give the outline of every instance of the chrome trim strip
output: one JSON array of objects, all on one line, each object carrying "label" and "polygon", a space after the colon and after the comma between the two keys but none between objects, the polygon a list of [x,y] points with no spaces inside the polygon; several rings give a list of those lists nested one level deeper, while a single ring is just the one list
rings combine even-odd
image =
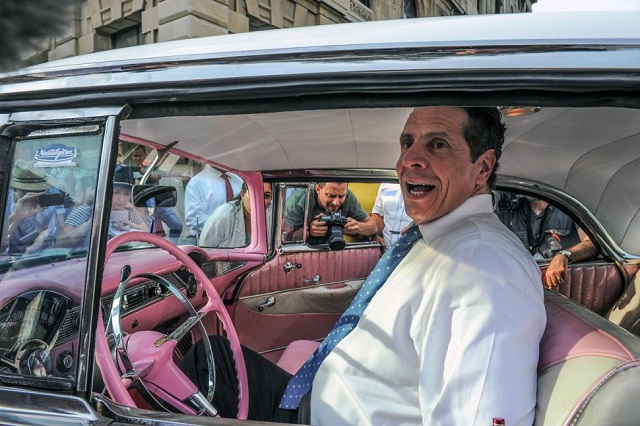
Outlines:
[{"label": "chrome trim strip", "polygon": [[100,249],[106,245],[108,227],[107,223],[109,211],[105,211],[105,203],[110,185],[117,153],[117,144],[118,124],[119,120],[127,116],[131,109],[127,106],[110,109],[116,114],[106,118],[99,168],[97,172],[98,177],[91,228],[91,238],[88,250],[84,298],[81,304],[79,328],[80,332],[78,346],[78,364],[76,376],[77,380],[76,389],[79,394],[84,394],[87,399],[90,397],[94,364],[94,353],[96,329],[94,325],[98,320],[103,321],[99,315],[102,280],[102,273],[104,265],[104,252]]}]

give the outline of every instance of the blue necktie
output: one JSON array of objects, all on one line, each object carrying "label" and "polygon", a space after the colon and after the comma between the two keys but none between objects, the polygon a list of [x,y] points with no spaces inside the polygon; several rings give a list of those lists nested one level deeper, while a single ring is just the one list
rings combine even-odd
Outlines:
[{"label": "blue necktie", "polygon": [[302,398],[310,390],[312,383],[320,365],[337,344],[355,328],[362,314],[375,294],[382,286],[393,271],[409,251],[413,245],[421,236],[418,226],[414,225],[402,236],[397,241],[383,256],[378,262],[358,292],[350,305],[321,344],[300,369],[290,380],[280,403],[280,408],[287,409],[297,409]]}]

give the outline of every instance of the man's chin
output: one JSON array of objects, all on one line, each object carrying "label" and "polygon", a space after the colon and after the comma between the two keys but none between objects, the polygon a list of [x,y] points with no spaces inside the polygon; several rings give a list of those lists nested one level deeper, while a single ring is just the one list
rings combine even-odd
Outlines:
[{"label": "man's chin", "polygon": [[405,204],[406,213],[413,221],[416,225],[427,223],[431,221],[435,218],[435,212],[429,211],[429,208],[420,208],[418,207],[410,208]]}]

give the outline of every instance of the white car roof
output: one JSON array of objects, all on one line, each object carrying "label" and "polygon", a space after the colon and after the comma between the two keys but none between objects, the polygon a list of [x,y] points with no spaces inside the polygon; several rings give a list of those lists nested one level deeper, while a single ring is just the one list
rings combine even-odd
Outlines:
[{"label": "white car roof", "polygon": [[344,49],[374,49],[396,45],[437,46],[493,46],[538,44],[543,45],[577,43],[581,44],[604,43],[618,44],[622,42],[638,43],[640,38],[640,11],[628,11],[623,13],[611,11],[594,12],[503,14],[473,16],[455,16],[338,24],[261,31],[258,38],[253,32],[166,42],[112,50],[67,58],[34,66],[30,70],[41,71],[115,63],[136,63],[172,59],[254,54],[279,51],[330,51]]}]

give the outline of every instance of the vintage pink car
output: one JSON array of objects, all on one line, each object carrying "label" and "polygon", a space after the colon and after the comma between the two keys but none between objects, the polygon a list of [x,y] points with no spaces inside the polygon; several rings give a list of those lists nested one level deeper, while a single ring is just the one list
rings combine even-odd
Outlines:
[{"label": "vintage pink car", "polygon": [[[70,58],[0,75],[0,205],[2,240],[0,263],[0,424],[263,424],[216,417],[209,392],[200,392],[179,368],[187,351],[203,335],[225,333],[234,349],[240,389],[238,420],[247,418],[248,392],[240,346],[249,347],[294,373],[343,312],[381,255],[379,238],[343,236],[339,217],[326,219],[335,239],[315,242],[305,231],[312,214],[307,210],[300,218],[299,234],[289,216],[292,203],[312,197],[314,182],[345,181],[370,214],[380,183],[397,183],[398,136],[413,107],[431,105],[500,106],[508,130],[497,188],[508,196],[495,204],[499,214],[527,196],[549,201],[588,235],[599,253],[589,260],[571,263],[567,278],[554,290],[545,290],[548,325],[541,344],[535,425],[640,425],[640,338],[640,154],[640,11],[435,18],[315,27],[196,39],[122,49]],[[225,195],[215,195],[206,179],[219,181]],[[235,219],[221,219],[221,207],[233,213]],[[541,255],[539,266],[543,272],[551,260]]]}]

